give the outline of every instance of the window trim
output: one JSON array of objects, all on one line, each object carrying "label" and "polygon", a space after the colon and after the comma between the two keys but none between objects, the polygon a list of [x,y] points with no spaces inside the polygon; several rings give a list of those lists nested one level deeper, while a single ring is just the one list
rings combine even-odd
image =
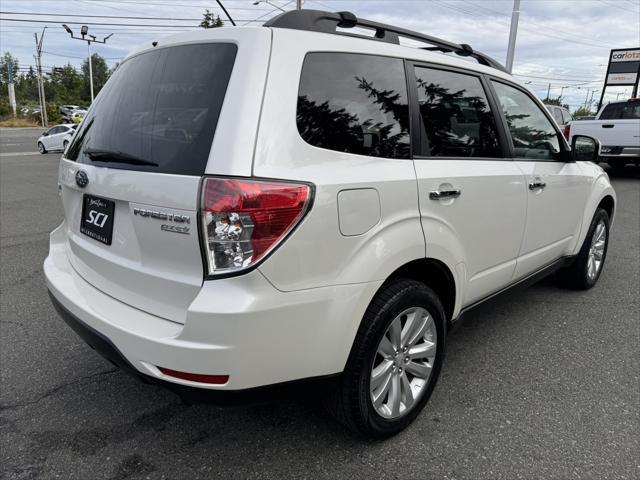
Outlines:
[{"label": "window trim", "polygon": [[[510,158],[515,161],[542,162],[570,163],[573,162],[571,154],[571,149],[567,141],[557,127],[551,113],[538,98],[533,95],[525,88],[511,81],[490,74],[486,75],[488,84],[491,90],[491,93],[499,109],[499,115],[504,129],[508,136],[508,143],[510,150]],[[555,131],[558,138],[561,152],[560,159],[537,159],[517,157],[513,154],[515,150],[512,137],[508,127],[506,117],[499,103],[498,95],[493,86],[493,82],[500,83],[518,90],[523,93],[533,101],[543,113]]]},{"label": "window trim", "polygon": [[[411,96],[409,81],[407,77],[407,59],[403,57],[354,51],[318,50],[312,50],[305,53],[302,59],[298,73],[298,80],[297,89],[295,93],[295,103],[296,105],[294,117],[295,130],[299,139],[307,146],[329,152],[333,152],[345,155],[363,156],[368,158],[381,159],[393,161],[411,161],[414,159],[413,148],[413,129],[414,125],[412,117]],[[374,156],[351,152],[344,152],[311,144],[304,139],[297,124],[298,101],[302,83],[302,75],[308,56],[316,53],[329,54],[347,54],[399,60],[403,63],[403,72],[405,79],[405,85],[408,105],[409,143],[409,154],[407,158],[387,157]]]},{"label": "window trim", "polygon": [[[507,133],[501,119],[497,116],[501,115],[501,107],[496,103],[485,75],[479,72],[458,67],[429,62],[406,59],[406,73],[409,91],[409,103],[412,140],[412,150],[413,158],[419,160],[458,160],[481,161],[512,161],[508,140]],[[451,156],[436,156],[422,155],[420,151],[421,139],[421,132],[418,127],[420,120],[420,114],[418,102],[418,93],[415,74],[415,67],[426,68],[445,71],[475,77],[479,80],[486,97],[495,122],[502,157],[473,157]]]}]

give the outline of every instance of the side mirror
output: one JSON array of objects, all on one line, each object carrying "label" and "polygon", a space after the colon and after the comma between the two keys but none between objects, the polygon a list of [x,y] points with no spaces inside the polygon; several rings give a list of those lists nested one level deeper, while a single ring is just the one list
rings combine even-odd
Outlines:
[{"label": "side mirror", "polygon": [[592,137],[583,135],[574,135],[571,143],[572,151],[572,157],[574,161],[587,161],[596,162],[600,154],[600,142],[596,139]]},{"label": "side mirror", "polygon": [[49,135],[48,131],[44,131],[42,135],[44,136],[48,136]]}]

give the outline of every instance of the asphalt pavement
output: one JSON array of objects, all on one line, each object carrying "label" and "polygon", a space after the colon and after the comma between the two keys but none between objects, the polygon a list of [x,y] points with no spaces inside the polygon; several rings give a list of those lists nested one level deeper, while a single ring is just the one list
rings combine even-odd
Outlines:
[{"label": "asphalt pavement", "polygon": [[586,293],[560,289],[553,278],[511,295],[472,315],[450,336],[443,374],[428,406],[408,430],[388,441],[361,441],[333,422],[317,405],[295,401],[260,406],[221,408],[204,405],[186,406],[172,393],[138,382],[116,369],[81,341],[56,314],[48,298],[41,267],[48,250],[48,233],[63,220],[56,182],[59,154],[37,155],[35,141],[41,129],[0,129],[0,479],[80,479],[319,478],[480,479],[640,479],[640,170],[634,169],[611,177],[618,196],[617,215],[605,268],[597,286]]}]

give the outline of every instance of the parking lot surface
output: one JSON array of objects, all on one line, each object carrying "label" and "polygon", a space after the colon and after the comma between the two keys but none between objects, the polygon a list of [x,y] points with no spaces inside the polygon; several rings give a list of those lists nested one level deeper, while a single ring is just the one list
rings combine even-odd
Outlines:
[{"label": "parking lot surface", "polygon": [[41,268],[48,249],[48,233],[63,220],[56,182],[59,153],[38,155],[34,143],[41,129],[0,129],[0,247],[1,277],[0,342],[0,479],[54,478],[73,479],[321,478],[562,479],[640,479],[640,171],[633,169],[611,177],[618,196],[618,209],[605,269],[596,288],[586,292],[563,290],[551,279],[508,296],[470,315],[465,323],[450,335],[444,369],[431,401],[412,427],[396,437],[382,442],[362,441],[337,425],[316,405],[294,401],[261,406],[222,408],[204,405],[185,406],[174,394],[139,382],[117,370],[80,340],[57,315],[48,298]]}]

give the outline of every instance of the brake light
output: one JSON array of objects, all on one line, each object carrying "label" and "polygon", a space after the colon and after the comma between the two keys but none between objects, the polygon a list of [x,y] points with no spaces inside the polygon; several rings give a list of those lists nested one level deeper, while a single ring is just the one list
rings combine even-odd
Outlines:
[{"label": "brake light", "polygon": [[565,139],[569,140],[570,136],[570,124],[566,124],[563,130],[563,134],[565,138]]},{"label": "brake light", "polygon": [[312,194],[310,186],[296,183],[220,178],[205,178],[202,193],[201,213],[202,223],[202,237],[209,275],[213,275],[238,272],[256,264],[275,248],[303,217],[309,207]]}]

